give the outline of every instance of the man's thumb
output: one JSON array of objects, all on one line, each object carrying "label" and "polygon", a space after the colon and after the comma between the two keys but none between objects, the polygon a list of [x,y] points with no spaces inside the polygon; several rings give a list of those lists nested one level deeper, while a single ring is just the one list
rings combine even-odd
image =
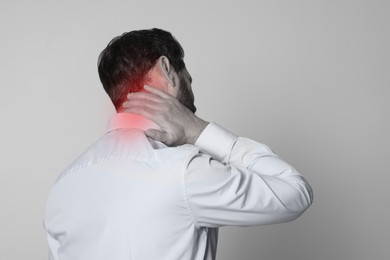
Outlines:
[{"label": "man's thumb", "polygon": [[146,136],[147,136],[157,141],[163,142],[164,143],[168,145],[168,141],[169,142],[167,133],[154,129],[147,129],[145,132]]}]

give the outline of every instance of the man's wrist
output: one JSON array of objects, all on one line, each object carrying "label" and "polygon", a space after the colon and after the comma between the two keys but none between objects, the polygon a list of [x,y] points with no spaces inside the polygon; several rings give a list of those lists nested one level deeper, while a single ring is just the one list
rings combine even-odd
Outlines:
[{"label": "man's wrist", "polygon": [[206,121],[201,119],[201,118],[196,117],[196,119],[194,127],[191,129],[189,129],[190,133],[188,140],[188,143],[191,144],[195,144],[195,143],[201,134],[207,126],[210,123]]}]

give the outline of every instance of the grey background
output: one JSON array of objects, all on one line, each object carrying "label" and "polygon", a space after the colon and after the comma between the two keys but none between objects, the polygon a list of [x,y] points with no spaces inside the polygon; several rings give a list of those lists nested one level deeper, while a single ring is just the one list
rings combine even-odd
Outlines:
[{"label": "grey background", "polygon": [[239,135],[265,143],[304,174],[315,190],[315,203],[302,217],[291,223],[259,227],[221,229],[217,259],[276,260],[327,260],[388,259],[389,251],[389,137],[390,29],[390,1],[242,1],[47,1],[2,1],[0,5],[0,108],[1,122],[0,206],[0,259],[47,259],[47,247],[42,222],[48,190],[60,171],[103,133],[108,119],[114,110],[98,79],[96,64],[98,54],[114,36],[135,29],[158,27],[171,31],[185,48],[187,66],[194,79],[193,85],[199,117],[217,122]]}]

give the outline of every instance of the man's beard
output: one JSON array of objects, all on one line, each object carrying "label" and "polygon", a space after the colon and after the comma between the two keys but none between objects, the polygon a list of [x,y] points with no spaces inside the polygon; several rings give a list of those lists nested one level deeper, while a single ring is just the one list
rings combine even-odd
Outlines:
[{"label": "man's beard", "polygon": [[188,86],[181,86],[179,89],[177,96],[177,99],[186,107],[195,114],[195,113],[197,109],[195,105],[194,104],[194,97],[192,93],[187,87]]}]

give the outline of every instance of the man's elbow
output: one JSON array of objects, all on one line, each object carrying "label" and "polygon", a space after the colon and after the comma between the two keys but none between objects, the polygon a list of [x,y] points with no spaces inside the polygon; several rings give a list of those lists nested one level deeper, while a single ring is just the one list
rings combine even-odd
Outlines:
[{"label": "man's elbow", "polygon": [[293,189],[291,190],[289,198],[283,203],[284,207],[284,209],[289,217],[286,221],[286,222],[295,220],[296,219],[304,213],[310,206],[313,202],[313,193],[312,189],[308,183],[307,182],[303,182],[298,185]]}]

